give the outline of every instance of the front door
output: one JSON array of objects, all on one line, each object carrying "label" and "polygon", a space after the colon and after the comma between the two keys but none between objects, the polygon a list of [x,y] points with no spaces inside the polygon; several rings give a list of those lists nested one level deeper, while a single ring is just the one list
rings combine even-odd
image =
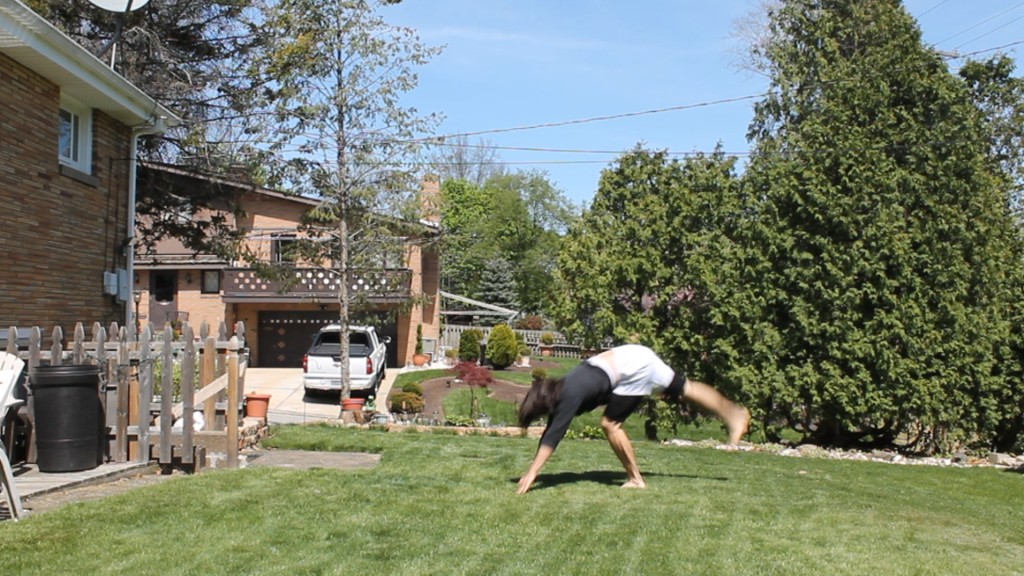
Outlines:
[{"label": "front door", "polygon": [[177,289],[178,275],[177,270],[152,270],[150,276],[149,325],[155,330],[163,330],[167,323],[177,319]]}]

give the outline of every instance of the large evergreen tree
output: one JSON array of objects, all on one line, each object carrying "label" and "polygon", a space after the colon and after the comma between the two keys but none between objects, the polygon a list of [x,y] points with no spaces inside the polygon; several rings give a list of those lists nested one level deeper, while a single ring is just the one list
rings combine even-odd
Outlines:
[{"label": "large evergreen tree", "polygon": [[1010,407],[997,404],[1011,382],[1000,362],[1012,333],[1011,302],[1019,298],[1017,270],[1019,236],[1010,221],[1000,180],[989,159],[990,137],[965,87],[922,42],[918,28],[897,0],[786,0],[771,19],[771,38],[765,55],[770,65],[771,95],[757,107],[751,134],[757,147],[746,176],[752,194],[764,200],[749,238],[766,272],[747,278],[759,305],[742,323],[763,328],[773,351],[771,355],[748,354],[752,366],[738,373],[768,427],[781,421],[819,442],[834,444],[871,443],[887,445],[907,435],[912,446],[932,451],[964,442],[990,442],[994,422],[1003,421]]}]

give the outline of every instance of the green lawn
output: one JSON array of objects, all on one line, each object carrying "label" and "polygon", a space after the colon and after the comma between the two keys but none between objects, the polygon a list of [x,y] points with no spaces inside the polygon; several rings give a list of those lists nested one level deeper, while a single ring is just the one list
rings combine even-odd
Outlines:
[{"label": "green lawn", "polygon": [[260,469],[217,471],[179,478],[100,501],[78,504],[16,522],[0,522],[0,574],[526,574],[647,575],[670,574],[851,574],[1024,574],[1024,475],[992,469],[951,469],[828,460],[795,459],[765,454],[677,448],[639,441],[636,450],[650,487],[642,491],[619,489],[625,475],[604,441],[566,440],[545,469],[535,489],[523,497],[514,495],[515,481],[532,459],[535,439],[349,430],[325,426],[278,428],[268,444],[274,447],[381,452],[382,465],[367,471]]}]

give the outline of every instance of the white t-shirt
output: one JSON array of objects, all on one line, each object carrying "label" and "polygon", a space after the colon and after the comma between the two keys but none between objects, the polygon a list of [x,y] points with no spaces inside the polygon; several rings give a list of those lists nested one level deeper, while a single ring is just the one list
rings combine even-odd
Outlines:
[{"label": "white t-shirt", "polygon": [[672,382],[676,373],[667,365],[650,349],[644,346],[631,344],[617,347],[607,350],[586,360],[591,365],[603,370],[608,376],[613,388],[613,393],[622,396],[646,396],[667,388]]}]

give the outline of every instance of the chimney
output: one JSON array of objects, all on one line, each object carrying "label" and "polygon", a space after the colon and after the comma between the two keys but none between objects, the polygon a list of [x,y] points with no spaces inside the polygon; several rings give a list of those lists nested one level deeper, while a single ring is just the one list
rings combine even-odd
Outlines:
[{"label": "chimney", "polygon": [[434,224],[440,224],[440,184],[438,176],[429,174],[423,177],[419,196],[422,221]]}]

